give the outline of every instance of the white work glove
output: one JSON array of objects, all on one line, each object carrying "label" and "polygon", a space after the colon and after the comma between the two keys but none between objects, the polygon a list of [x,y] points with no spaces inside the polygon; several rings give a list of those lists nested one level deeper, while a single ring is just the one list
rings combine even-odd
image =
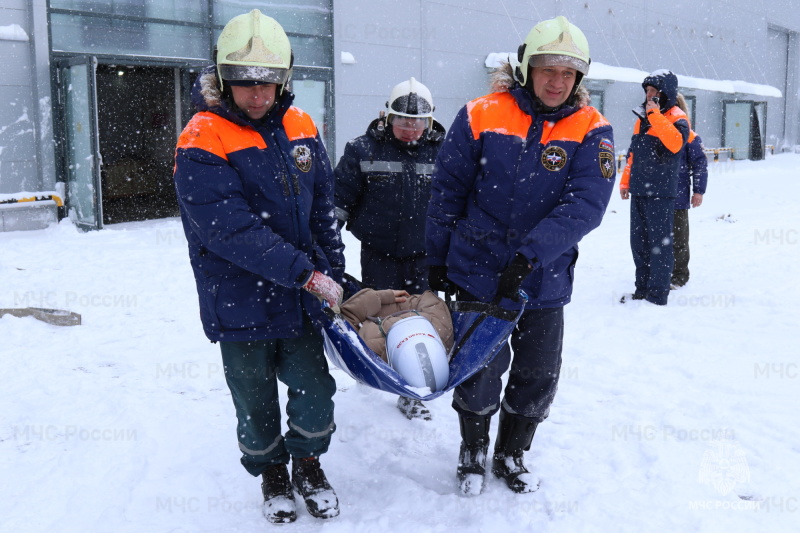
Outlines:
[{"label": "white work glove", "polygon": [[331,278],[320,272],[315,270],[310,277],[302,287],[322,301],[326,301],[330,307],[337,313],[339,312],[339,305],[342,303],[343,291],[342,287]]}]

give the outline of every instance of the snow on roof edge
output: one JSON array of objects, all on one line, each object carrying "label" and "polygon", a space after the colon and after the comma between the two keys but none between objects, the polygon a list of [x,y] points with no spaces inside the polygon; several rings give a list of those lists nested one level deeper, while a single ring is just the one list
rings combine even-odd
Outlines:
[{"label": "snow on roof edge", "polygon": [[12,24],[10,25],[0,26],[0,40],[25,41],[29,41],[29,37],[22,27],[17,24]]},{"label": "snow on roof edge", "polygon": [[[699,89],[732,94],[737,93],[743,93],[769,97],[781,98],[783,96],[780,90],[772,86],[748,82],[740,80],[717,80],[693,77],[677,74],[679,86],[685,88]],[[634,68],[612,66],[595,61],[591,63],[589,74],[585,78],[596,80],[608,80],[633,83],[640,83],[650,73]],[[486,68],[496,68],[505,62],[510,62],[514,67],[517,63],[515,53],[491,53],[486,56],[485,64]]]}]

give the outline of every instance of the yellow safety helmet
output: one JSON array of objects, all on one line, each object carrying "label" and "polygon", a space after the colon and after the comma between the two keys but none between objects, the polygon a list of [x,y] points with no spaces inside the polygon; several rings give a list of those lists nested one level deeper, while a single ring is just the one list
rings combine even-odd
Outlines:
[{"label": "yellow safety helmet", "polygon": [[529,66],[539,67],[546,66],[563,66],[576,69],[580,74],[575,84],[576,88],[582,79],[588,72],[591,61],[588,42],[583,32],[576,26],[572,24],[563,16],[559,16],[554,19],[546,20],[533,27],[518,50],[518,59],[520,63],[515,72],[518,81],[524,86],[527,82]]},{"label": "yellow safety helmet", "polygon": [[223,29],[217,41],[216,54],[217,69],[221,90],[223,82],[245,85],[263,83],[274,83],[280,85],[280,92],[290,79],[293,62],[293,55],[290,42],[281,25],[274,19],[261,13],[257,8],[248,13],[237,16],[230,20]]}]

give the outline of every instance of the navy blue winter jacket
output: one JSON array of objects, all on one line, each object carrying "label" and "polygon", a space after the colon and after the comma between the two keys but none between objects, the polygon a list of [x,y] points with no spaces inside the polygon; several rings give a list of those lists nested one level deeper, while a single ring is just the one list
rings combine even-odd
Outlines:
[{"label": "navy blue winter jacket", "polygon": [[[497,290],[498,277],[518,252],[535,267],[520,287],[530,296],[527,308],[559,307],[569,302],[572,290],[574,267],[578,257],[578,242],[600,224],[609,200],[615,177],[613,134],[610,124],[599,112],[584,101],[576,106],[567,106],[548,114],[539,111],[529,91],[517,85],[509,91],[493,93],[469,102],[458,114],[438,155],[428,216],[426,239],[429,265],[447,265],[449,279],[484,302],[492,300]],[[512,307],[511,301],[503,301],[503,306]]]},{"label": "navy blue winter jacket", "polygon": [[629,189],[630,195],[652,198],[675,198],[677,194],[678,173],[681,161],[681,154],[689,136],[690,128],[685,114],[679,107],[675,106],[662,113],[658,110],[650,111],[645,118],[638,118],[634,127],[634,132],[628,152],[628,161],[622,177],[620,187]]},{"label": "navy blue winter jacket", "polygon": [[314,317],[322,311],[319,301],[300,287],[315,268],[340,281],[344,270],[343,248],[334,217],[333,194],[333,173],[325,150],[312,119],[300,109],[290,106],[294,96],[286,90],[265,118],[257,122],[248,120],[244,114],[232,110],[220,94],[214,73],[210,68],[198,80],[192,93],[199,111],[183,130],[177,145],[174,180],[199,297],[200,313],[206,335],[213,341],[239,341],[297,337],[303,330],[304,313]]},{"label": "navy blue winter jacket", "polygon": [[381,253],[400,259],[422,255],[425,251],[425,218],[430,197],[431,178],[437,153],[444,138],[445,129],[435,120],[431,131],[426,131],[417,143],[411,146],[396,139],[387,124],[383,130],[378,128],[379,119],[375,119],[369,126],[365,134],[347,143],[343,155],[335,169],[336,182],[335,201],[339,218],[347,221],[347,228],[363,245]]},{"label": "navy blue winter jacket", "polygon": [[688,209],[692,206],[690,202],[692,194],[705,194],[708,175],[708,162],[700,136],[692,130],[688,141],[681,155],[681,162],[678,179],[677,194],[675,201],[675,209]]}]

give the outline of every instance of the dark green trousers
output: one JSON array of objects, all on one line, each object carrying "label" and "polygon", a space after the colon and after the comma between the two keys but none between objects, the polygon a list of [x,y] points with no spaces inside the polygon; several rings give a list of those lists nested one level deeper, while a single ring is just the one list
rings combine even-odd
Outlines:
[{"label": "dark green trousers", "polygon": [[689,242],[689,220],[688,209],[678,209],[674,211],[673,237],[674,265],[671,277],[671,281],[672,285],[683,286],[689,281],[689,268],[688,266],[690,257]]},{"label": "dark green trousers", "polygon": [[[242,463],[249,473],[257,477],[269,466],[280,463],[287,464],[290,458],[318,456],[326,452],[335,429],[333,396],[336,389],[335,381],[329,373],[323,350],[322,336],[306,324],[305,333],[298,339],[275,339],[246,342],[220,342],[226,380],[231,393],[238,421],[237,431]],[[286,410],[288,430],[284,433],[281,426],[281,408],[278,391],[278,379],[288,387]]]}]

